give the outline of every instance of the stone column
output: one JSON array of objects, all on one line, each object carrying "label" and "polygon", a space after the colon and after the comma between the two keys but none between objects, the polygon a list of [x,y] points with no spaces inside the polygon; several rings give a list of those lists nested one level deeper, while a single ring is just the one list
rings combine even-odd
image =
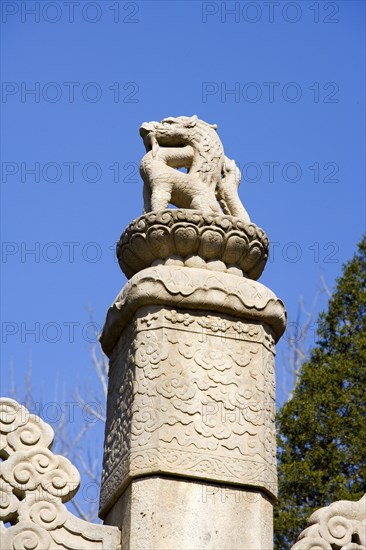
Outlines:
[{"label": "stone column", "polygon": [[240,550],[269,550],[273,548],[272,507],[276,497],[275,394],[274,345],[284,331],[286,315],[283,303],[266,287],[255,281],[263,270],[268,255],[268,239],[260,228],[227,215],[202,216],[193,210],[167,210],[146,214],[133,222],[122,235],[117,251],[120,264],[129,280],[109,310],[101,338],[102,347],[110,358],[110,367],[100,512],[105,524],[117,526],[122,530],[122,549],[191,550],[195,549]]}]

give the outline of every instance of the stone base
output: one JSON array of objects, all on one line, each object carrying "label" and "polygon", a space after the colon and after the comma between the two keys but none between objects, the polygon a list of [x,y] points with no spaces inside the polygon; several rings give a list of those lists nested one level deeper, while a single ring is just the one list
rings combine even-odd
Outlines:
[{"label": "stone base", "polygon": [[263,493],[252,489],[165,477],[153,476],[133,480],[124,493],[105,517],[104,524],[118,526],[122,531],[122,548],[129,548],[135,550],[250,550],[272,550],[273,546],[272,503],[269,497]]}]

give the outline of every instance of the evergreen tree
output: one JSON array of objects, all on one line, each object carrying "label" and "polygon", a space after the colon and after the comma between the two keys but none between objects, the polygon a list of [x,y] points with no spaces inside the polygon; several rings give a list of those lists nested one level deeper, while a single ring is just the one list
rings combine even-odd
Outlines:
[{"label": "evergreen tree", "polygon": [[314,510],[340,499],[358,500],[366,491],[366,284],[366,234],[359,245],[358,253],[343,268],[343,275],[338,279],[336,289],[329,302],[328,311],[321,314],[318,321],[318,341],[307,362],[302,367],[298,383],[291,398],[280,410],[278,416],[278,432],[279,498],[275,511],[275,542],[277,550],[289,550],[299,534],[306,526],[307,519]]}]

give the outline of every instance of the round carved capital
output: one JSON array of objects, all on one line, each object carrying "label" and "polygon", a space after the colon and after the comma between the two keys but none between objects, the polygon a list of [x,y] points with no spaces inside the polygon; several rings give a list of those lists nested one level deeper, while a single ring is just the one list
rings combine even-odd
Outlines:
[{"label": "round carved capital", "polygon": [[128,278],[148,267],[159,265],[171,265],[204,268],[214,271],[227,272],[257,280],[262,273],[268,257],[269,242],[265,232],[254,224],[245,224],[238,218],[222,214],[203,216],[199,211],[180,209],[169,209],[161,211],[147,213],[132,222],[123,233],[117,245],[117,257],[122,270]]}]

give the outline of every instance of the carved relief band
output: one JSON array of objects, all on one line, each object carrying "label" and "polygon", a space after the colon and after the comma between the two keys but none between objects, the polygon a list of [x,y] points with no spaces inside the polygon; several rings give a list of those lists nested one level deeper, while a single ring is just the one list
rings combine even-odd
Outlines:
[{"label": "carved relief band", "polygon": [[108,406],[101,502],[101,511],[108,509],[119,496],[132,478],[161,473],[261,488],[272,496],[276,494],[275,435],[274,428],[275,400],[274,361],[274,333],[270,327],[254,321],[238,321],[233,316],[196,313],[183,309],[154,306],[139,308],[111,355]]},{"label": "carved relief band", "polygon": [[150,212],[133,221],[123,233],[117,245],[117,256],[122,269],[128,278],[142,269],[159,264],[196,267],[235,274],[240,276],[244,275],[252,279],[258,279],[264,269],[268,256],[269,243],[264,231],[252,223],[246,225],[240,218],[219,214],[203,216],[195,210],[168,209],[158,212]]}]

